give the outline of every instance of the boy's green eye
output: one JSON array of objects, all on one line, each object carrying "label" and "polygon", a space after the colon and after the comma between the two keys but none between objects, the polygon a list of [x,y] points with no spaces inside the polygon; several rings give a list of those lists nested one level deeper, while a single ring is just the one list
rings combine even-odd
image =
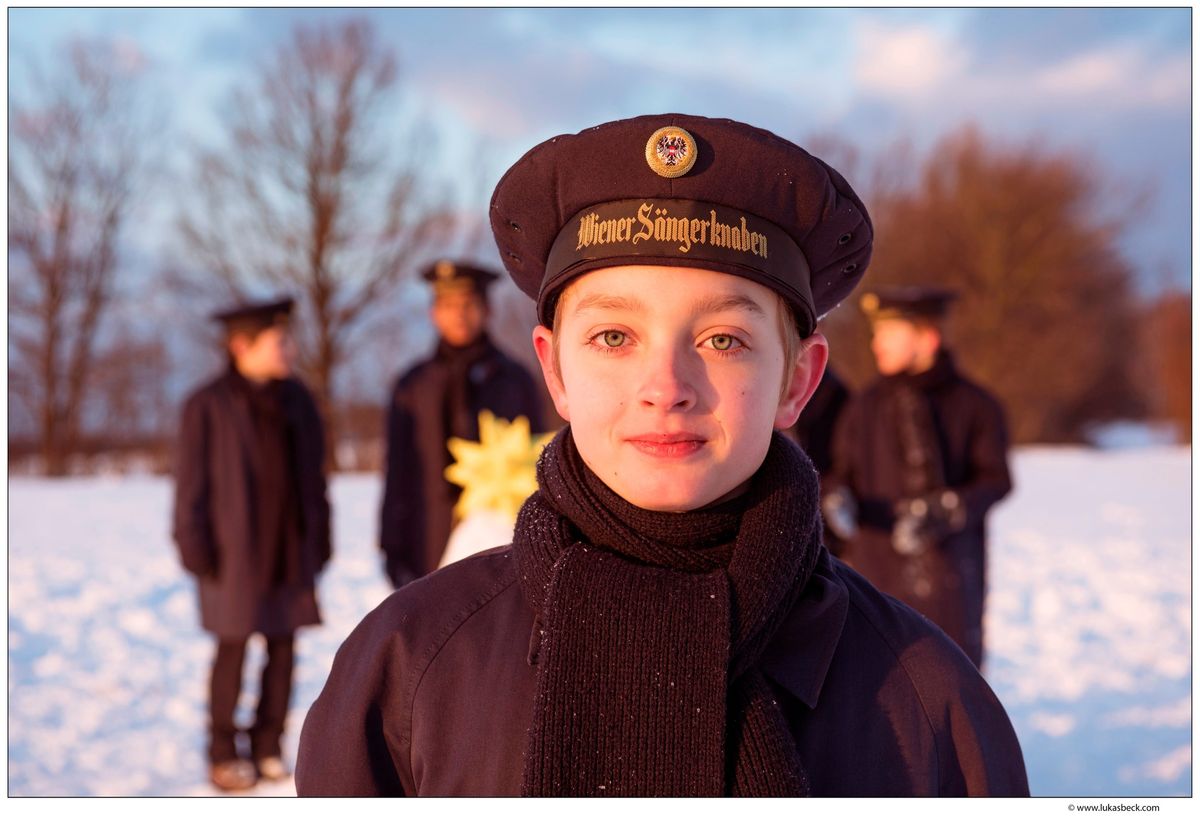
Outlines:
[{"label": "boy's green eye", "polygon": [[710,340],[713,348],[717,350],[723,351],[731,349],[733,346],[735,341],[733,337],[728,335],[714,335]]},{"label": "boy's green eye", "polygon": [[624,332],[615,330],[608,330],[603,335],[603,339],[606,345],[610,347],[620,347],[624,342],[626,337]]}]

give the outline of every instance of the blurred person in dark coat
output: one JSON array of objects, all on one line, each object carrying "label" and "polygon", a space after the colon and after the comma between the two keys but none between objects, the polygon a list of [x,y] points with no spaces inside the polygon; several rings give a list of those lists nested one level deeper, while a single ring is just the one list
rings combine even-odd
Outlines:
[{"label": "blurred person in dark coat", "polygon": [[[229,363],[224,373],[193,392],[185,402],[178,445],[173,532],[183,567],[197,578],[202,626],[218,639],[210,684],[210,778],[217,787],[229,790],[251,787],[258,777],[274,781],[288,776],[281,755],[281,741],[291,693],[294,658],[294,633],[299,627],[320,623],[314,580],[331,557],[330,516],[323,465],[323,428],[310,392],[291,375],[293,351],[288,322],[293,301],[289,300],[245,305],[215,315],[225,326]],[[234,712],[239,698],[247,639],[256,632],[266,638],[266,656],[255,721],[249,732],[251,762],[239,757]]]},{"label": "blurred person in dark coat", "polygon": [[923,613],[952,637],[978,667],[983,664],[983,614],[986,590],[985,517],[990,508],[1010,492],[1011,482],[1007,463],[1008,437],[1004,413],[997,399],[961,374],[943,342],[943,322],[955,293],[936,287],[883,288],[863,296],[860,304],[872,323],[872,348],[881,377],[852,399],[835,432],[832,469],[823,503],[826,525],[848,543],[844,558],[876,586]]},{"label": "blurred person in dark coat", "polygon": [[[818,472],[824,489],[833,466],[832,445],[835,426],[850,398],[850,392],[831,367],[827,367],[815,392],[794,426],[787,431],[809,456]],[[833,530],[826,526],[824,536],[826,546],[834,555],[841,556],[844,551],[844,543]]]},{"label": "blurred person in dark coat", "polygon": [[509,421],[521,415],[529,419],[531,430],[542,431],[541,395],[528,371],[494,346],[486,331],[488,312],[487,287],[499,275],[477,266],[442,259],[422,272],[434,291],[430,314],[439,336],[435,353],[399,376],[391,393],[386,423],[387,443],[385,486],[380,519],[380,547],[384,553],[386,574],[397,588],[438,568],[453,525],[453,508],[462,490],[443,476],[452,459],[446,443],[450,437],[478,440],[478,414],[485,409]]}]

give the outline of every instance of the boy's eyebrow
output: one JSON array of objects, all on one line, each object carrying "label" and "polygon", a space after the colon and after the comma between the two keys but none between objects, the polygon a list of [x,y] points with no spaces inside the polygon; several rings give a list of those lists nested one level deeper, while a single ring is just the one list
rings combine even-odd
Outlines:
[{"label": "boy's eyebrow", "polygon": [[[756,301],[745,295],[734,294],[713,296],[701,300],[695,303],[693,311],[697,316],[733,310],[745,310],[763,317],[767,313]],[[615,296],[597,293],[583,297],[574,307],[575,314],[594,308],[630,312],[645,312],[646,308],[645,304],[635,297]]]},{"label": "boy's eyebrow", "polygon": [[730,310],[743,309],[761,316],[766,316],[766,311],[756,301],[746,295],[730,295],[726,296],[714,296],[698,302],[695,306],[695,314],[719,313]]},{"label": "boy's eyebrow", "polygon": [[613,296],[602,294],[591,294],[580,299],[573,309],[576,314],[592,308],[632,312],[645,312],[645,304],[639,300],[631,297]]}]

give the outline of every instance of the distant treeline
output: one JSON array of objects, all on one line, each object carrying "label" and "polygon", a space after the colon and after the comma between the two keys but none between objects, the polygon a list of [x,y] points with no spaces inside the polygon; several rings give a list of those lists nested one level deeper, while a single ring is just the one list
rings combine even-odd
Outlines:
[{"label": "distant treeline", "polygon": [[[331,467],[374,470],[380,462],[382,401],[399,365],[420,352],[412,349],[427,321],[423,305],[404,295],[416,269],[438,255],[468,255],[495,261],[486,219],[485,143],[458,164],[456,180],[436,178],[438,140],[429,125],[406,112],[397,56],[363,21],[297,27],[292,37],[235,87],[219,115],[224,137],[212,145],[189,144],[182,179],[167,174],[162,129],[143,64],[117,43],[86,41],[65,44],[62,59],[29,72],[36,82],[10,89],[9,196],[9,333],[10,465],[56,475],[129,463],[166,471],[184,384],[201,380],[218,344],[206,313],[239,298],[286,292],[297,300],[298,369],[317,397],[330,439]],[[876,230],[875,252],[864,285],[910,283],[951,285],[962,292],[948,336],[963,368],[1004,400],[1015,442],[1079,442],[1096,426],[1118,419],[1170,420],[1190,442],[1191,393],[1190,294],[1160,290],[1147,301],[1133,285],[1151,273],[1120,253],[1120,238],[1143,215],[1143,202],[1080,152],[1047,150],[1041,143],[1001,144],[968,127],[949,135],[921,157],[900,146],[864,162],[848,144],[787,134],[843,170],[868,205]],[[824,319],[834,366],[855,387],[873,375],[866,325],[853,297]],[[133,258],[131,238],[151,192],[174,216],[159,259]],[[527,304],[499,301],[490,327],[497,341],[532,365],[528,336],[533,317]],[[473,189],[472,207],[452,206],[448,190]]]},{"label": "distant treeline", "polygon": [[[965,370],[1000,396],[1007,410],[1015,442],[1084,442],[1095,426],[1122,419],[1170,421],[1181,441],[1190,442],[1191,403],[1190,293],[1165,290],[1150,298],[1140,297],[1135,287],[1138,260],[1125,259],[1118,244],[1123,233],[1143,213],[1142,203],[1078,152],[1052,152],[1036,141],[1014,146],[990,142],[969,126],[946,137],[919,159],[900,146],[875,160],[867,197],[876,230],[875,248],[865,285],[924,283],[952,287],[960,293],[949,323],[948,340]],[[831,313],[826,323],[835,362],[851,383],[860,385],[873,375],[867,324],[857,306],[847,303]]]}]

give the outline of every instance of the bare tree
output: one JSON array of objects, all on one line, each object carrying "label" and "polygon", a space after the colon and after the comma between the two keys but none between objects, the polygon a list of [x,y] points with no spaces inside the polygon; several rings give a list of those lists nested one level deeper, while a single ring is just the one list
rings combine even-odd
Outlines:
[{"label": "bare tree", "polygon": [[430,142],[381,119],[398,111],[397,61],[393,52],[377,43],[365,21],[352,21],[333,28],[296,28],[290,40],[263,64],[253,82],[236,90],[224,122],[227,141],[220,149],[199,151],[196,186],[179,223],[195,285],[210,291],[215,276],[229,296],[244,296],[255,291],[289,292],[301,302],[297,337],[300,371],[309,379],[333,442],[338,427],[333,396],[336,371],[346,360],[352,332],[434,246],[448,236],[453,220],[432,202],[425,187],[423,147]]},{"label": "bare tree", "polygon": [[1168,290],[1157,297],[1145,310],[1142,325],[1145,352],[1145,374],[1153,410],[1157,417],[1168,422],[1175,428],[1178,441],[1190,444],[1192,439],[1192,310],[1190,293],[1173,290]]},{"label": "bare tree", "polygon": [[89,391],[99,332],[113,296],[121,235],[146,167],[143,67],[140,57],[129,48],[104,41],[71,42],[63,59],[49,73],[32,64],[32,81],[10,105],[9,220],[10,392],[35,420],[44,470],[51,475],[62,475],[79,438],[81,418]]},{"label": "bare tree", "polygon": [[95,361],[94,396],[90,406],[97,418],[97,425],[102,434],[98,444],[126,448],[141,445],[158,446],[166,437],[171,426],[167,388],[170,366],[169,356],[163,340],[150,333],[136,335],[127,328],[121,328]]},{"label": "bare tree", "polygon": [[[1133,373],[1138,350],[1136,301],[1131,286],[1133,269],[1120,252],[1117,239],[1143,203],[1143,196],[1113,189],[1115,183],[1079,154],[1052,151],[1037,142],[1008,147],[989,141],[970,127],[941,140],[927,156],[913,182],[866,194],[876,229],[876,246],[865,285],[926,283],[952,286],[961,293],[950,327],[950,340],[967,371],[1000,395],[1007,408],[1016,441],[1067,441],[1083,439],[1089,426],[1107,420],[1138,415],[1146,410]],[[829,331],[865,348],[866,326],[857,311],[843,308],[829,318]],[[860,370],[870,359],[865,353],[851,358],[850,370]]]}]

